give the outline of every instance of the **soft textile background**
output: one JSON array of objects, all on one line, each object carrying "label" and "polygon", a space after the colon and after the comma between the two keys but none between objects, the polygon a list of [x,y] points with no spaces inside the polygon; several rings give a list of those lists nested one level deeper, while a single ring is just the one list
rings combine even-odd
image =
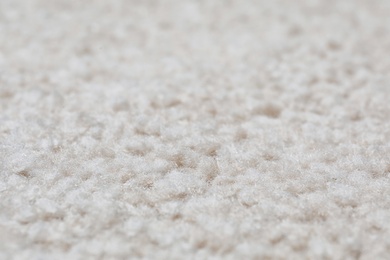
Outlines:
[{"label": "soft textile background", "polygon": [[158,1],[0,0],[0,259],[127,259],[131,257],[153,259],[203,259],[210,258],[243,259],[390,259],[390,253],[390,1],[382,0],[216,1]]}]

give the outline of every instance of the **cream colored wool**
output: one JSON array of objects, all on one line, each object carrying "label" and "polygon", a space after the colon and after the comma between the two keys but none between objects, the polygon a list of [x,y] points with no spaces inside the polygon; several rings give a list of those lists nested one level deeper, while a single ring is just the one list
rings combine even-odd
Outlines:
[{"label": "cream colored wool", "polygon": [[382,0],[284,0],[125,1],[115,0],[0,0],[0,259],[337,259],[390,259],[390,1]]}]

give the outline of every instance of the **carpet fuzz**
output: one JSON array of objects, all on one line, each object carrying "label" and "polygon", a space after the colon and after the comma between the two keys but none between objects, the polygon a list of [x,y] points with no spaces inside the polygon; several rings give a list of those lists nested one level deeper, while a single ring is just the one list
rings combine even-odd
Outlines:
[{"label": "carpet fuzz", "polygon": [[275,0],[128,1],[27,0],[0,0],[0,259],[323,259],[390,259],[390,1],[370,0]]}]

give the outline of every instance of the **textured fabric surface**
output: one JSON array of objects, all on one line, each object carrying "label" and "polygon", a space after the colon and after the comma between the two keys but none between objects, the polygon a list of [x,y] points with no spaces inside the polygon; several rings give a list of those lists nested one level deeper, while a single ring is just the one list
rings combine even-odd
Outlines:
[{"label": "textured fabric surface", "polygon": [[162,1],[0,0],[0,259],[327,259],[390,259],[390,1],[371,0],[223,1]]}]

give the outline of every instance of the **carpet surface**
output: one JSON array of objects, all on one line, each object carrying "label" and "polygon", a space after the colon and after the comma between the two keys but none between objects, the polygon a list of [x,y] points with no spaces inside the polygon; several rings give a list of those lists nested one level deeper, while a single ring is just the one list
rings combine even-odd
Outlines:
[{"label": "carpet surface", "polygon": [[370,0],[307,0],[152,1],[0,0],[0,259],[390,259],[390,1]]}]

